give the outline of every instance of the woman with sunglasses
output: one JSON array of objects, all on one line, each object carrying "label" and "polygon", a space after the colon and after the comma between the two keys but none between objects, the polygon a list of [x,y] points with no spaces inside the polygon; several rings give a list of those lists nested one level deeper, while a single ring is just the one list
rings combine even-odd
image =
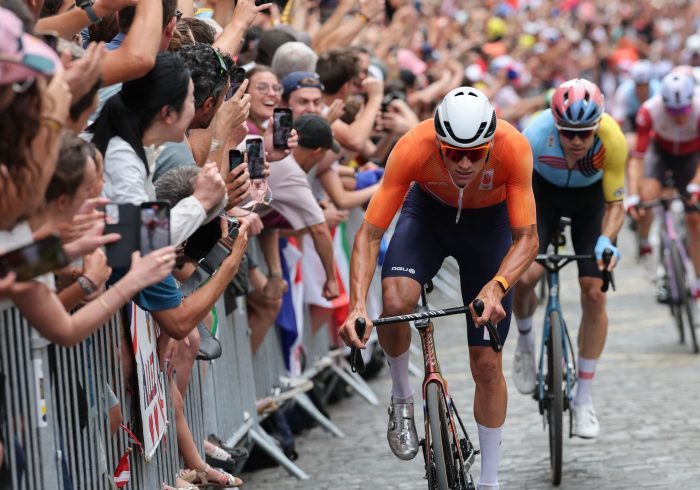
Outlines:
[{"label": "woman with sunglasses", "polygon": [[[474,414],[477,422],[481,453],[481,471],[479,484],[497,488],[501,435],[506,414],[507,390],[501,367],[502,355],[491,350],[488,338],[484,340],[483,325],[488,319],[497,325],[501,339],[505,340],[509,325],[511,297],[507,292],[533,260],[537,251],[534,198],[531,187],[532,157],[527,140],[510,124],[497,118],[494,108],[483,93],[471,87],[459,87],[446,94],[432,118],[420,123],[398,141],[388,159],[383,181],[370,203],[363,222],[356,235],[351,261],[350,313],[339,333],[348,345],[363,348],[370,335],[371,322],[361,340],[357,338],[354,325],[357,317],[368,318],[365,301],[374,270],[382,236],[403,202],[403,207],[384,260],[382,274],[383,316],[401,315],[413,312],[423,285],[435,275],[448,255],[456,257],[460,268],[462,299],[466,305],[478,297],[486,304],[482,315],[472,314],[467,319],[470,362],[476,389]],[[388,440],[392,452],[402,460],[413,459],[419,448],[414,419],[413,391],[408,378],[408,363],[411,334],[409,324],[378,330],[379,341],[389,361],[392,386]]]},{"label": "woman with sunglasses", "polygon": [[[624,172],[627,155],[627,146],[623,132],[613,118],[604,112],[604,97],[597,85],[585,79],[572,79],[560,85],[553,94],[550,109],[537,116],[523,132],[531,145],[534,159],[533,187],[537,204],[537,225],[540,242],[539,253],[545,253],[562,216],[571,218],[571,233],[575,254],[596,254],[597,262],[583,260],[578,262],[579,278],[583,315],[579,333],[578,381],[572,407],[573,433],[581,438],[595,438],[599,432],[599,425],[592,403],[591,386],[596,364],[604,347],[608,325],[605,295],[602,291],[602,253],[608,247],[614,254],[608,269],[614,268],[621,255],[613,244],[624,221]],[[529,394],[535,391],[535,335],[532,329],[533,316],[538,302],[533,289],[545,271],[541,265],[534,263],[515,288],[514,313],[519,332],[513,369],[515,385],[522,394]]]}]

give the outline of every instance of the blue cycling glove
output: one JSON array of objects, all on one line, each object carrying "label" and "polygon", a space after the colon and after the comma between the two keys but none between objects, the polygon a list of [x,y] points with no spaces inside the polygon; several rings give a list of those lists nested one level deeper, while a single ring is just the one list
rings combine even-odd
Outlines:
[{"label": "blue cycling glove", "polygon": [[619,261],[621,256],[619,250],[614,246],[609,238],[609,237],[602,235],[598,238],[595,248],[594,252],[597,260],[602,260],[602,256],[605,249],[610,249],[612,252],[614,257]]},{"label": "blue cycling glove", "polygon": [[356,173],[356,185],[355,190],[359,190],[370,186],[376,184],[382,177],[385,169],[380,168]]}]

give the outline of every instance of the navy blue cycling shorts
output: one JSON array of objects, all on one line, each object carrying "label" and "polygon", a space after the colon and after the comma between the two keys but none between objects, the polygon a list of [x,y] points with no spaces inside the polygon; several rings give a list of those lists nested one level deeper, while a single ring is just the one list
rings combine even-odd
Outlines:
[{"label": "navy blue cycling shorts", "polygon": [[[505,202],[486,208],[462,210],[459,223],[455,223],[457,209],[443,204],[426,194],[419,186],[414,184],[407,194],[395,230],[388,247],[382,270],[382,279],[390,277],[409,277],[423,285],[436,275],[446,257],[453,256],[459,264],[462,300],[465,305],[473,301],[486,283],[495,276],[503,259],[512,245],[512,232]],[[466,315],[469,346],[490,346],[489,341],[484,339],[485,328],[475,326],[470,315]],[[501,340],[504,344],[509,331],[512,303],[512,291],[502,301],[507,316],[497,325]]]}]

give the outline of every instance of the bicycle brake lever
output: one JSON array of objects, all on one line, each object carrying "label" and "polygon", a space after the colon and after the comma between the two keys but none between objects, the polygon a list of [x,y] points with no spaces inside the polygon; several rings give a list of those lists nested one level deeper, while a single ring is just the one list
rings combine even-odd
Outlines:
[{"label": "bicycle brake lever", "polygon": [[607,270],[607,266],[608,266],[613,255],[612,251],[609,249],[605,249],[602,256],[603,262],[606,268],[603,273],[603,284],[601,288],[601,292],[607,292],[611,285],[614,292],[616,290],[613,272]]},{"label": "bicycle brake lever", "polygon": [[[351,349],[350,359],[352,372],[362,373],[365,371],[365,367],[363,359],[359,349],[353,346]],[[366,320],[361,317],[355,320],[355,328],[357,336],[361,340],[364,335],[366,327]]]},{"label": "bicycle brake lever", "polygon": [[[492,349],[496,352],[501,352],[503,347],[496,327],[491,321],[487,321],[484,325],[487,329],[489,333],[489,338]],[[477,298],[473,301],[472,305],[476,313],[480,316],[482,315],[484,309],[484,305],[483,301]]]}]

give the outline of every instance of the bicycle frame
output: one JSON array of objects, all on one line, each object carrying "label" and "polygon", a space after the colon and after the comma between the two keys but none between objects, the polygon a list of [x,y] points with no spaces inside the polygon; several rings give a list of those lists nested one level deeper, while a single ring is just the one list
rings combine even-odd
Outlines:
[{"label": "bicycle frame", "polygon": [[[686,292],[677,290],[677,282],[673,268],[667,266],[665,254],[670,248],[670,244],[674,242],[681,256],[681,259],[687,270],[687,277],[692,277],[696,273],[689,267],[690,261],[682,238],[677,232],[671,207],[672,202],[677,198],[672,199],[661,199],[650,202],[650,206],[660,205],[662,209],[663,224],[660,229],[661,257],[670,280],[669,282],[672,301],[679,302],[681,297]],[[695,294],[695,281],[690,281],[688,285],[692,293]]]}]

